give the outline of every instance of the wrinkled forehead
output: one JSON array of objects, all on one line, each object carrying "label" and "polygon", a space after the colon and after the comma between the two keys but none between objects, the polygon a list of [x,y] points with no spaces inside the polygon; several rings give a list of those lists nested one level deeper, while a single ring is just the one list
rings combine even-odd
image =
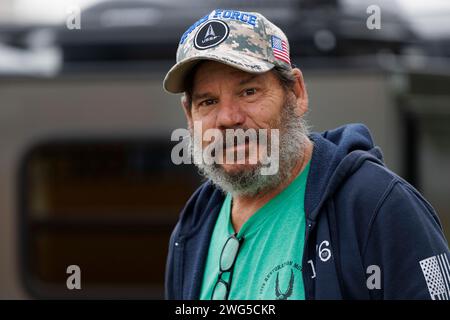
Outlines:
[{"label": "wrinkled forehead", "polygon": [[250,73],[219,62],[211,61],[202,61],[194,68],[189,77],[192,83],[191,88],[202,86],[209,86],[222,83],[227,82],[237,85],[242,85],[253,81],[257,82],[261,82],[265,81],[266,73]]},{"label": "wrinkled forehead", "polygon": [[255,76],[258,74],[253,74],[249,72],[241,70],[237,68],[219,62],[206,60],[200,62],[196,67],[195,73],[193,74],[194,78],[201,78],[207,76],[214,75],[220,77],[232,76],[235,77],[242,77]]}]

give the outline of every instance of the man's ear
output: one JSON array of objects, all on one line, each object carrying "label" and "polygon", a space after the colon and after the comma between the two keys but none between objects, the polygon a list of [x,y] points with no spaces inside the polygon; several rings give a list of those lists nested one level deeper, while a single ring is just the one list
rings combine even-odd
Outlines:
[{"label": "man's ear", "polygon": [[183,94],[181,98],[181,104],[183,108],[187,120],[188,126],[189,128],[193,127],[192,114],[191,110],[191,106],[187,97],[186,94]]},{"label": "man's ear", "polygon": [[297,68],[294,68],[292,72],[295,77],[296,80],[293,89],[293,91],[296,97],[299,115],[301,116],[307,112],[308,110],[308,96],[305,83],[304,80],[301,70]]}]

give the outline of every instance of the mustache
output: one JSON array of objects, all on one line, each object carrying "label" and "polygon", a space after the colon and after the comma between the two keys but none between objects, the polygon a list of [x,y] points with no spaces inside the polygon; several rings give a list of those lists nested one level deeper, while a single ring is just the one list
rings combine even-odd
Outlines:
[{"label": "mustache", "polygon": [[[204,140],[205,142],[209,142],[206,146],[216,149],[220,149],[225,150],[231,147],[236,147],[254,144],[263,146],[268,144],[270,139],[270,129],[263,129],[267,131],[263,132],[259,128],[239,127],[230,128],[219,130],[218,128],[217,131],[220,135],[221,138],[217,139],[215,136],[209,140]],[[248,134],[248,130],[254,131],[254,134]],[[265,137],[265,140],[260,136],[261,132]],[[227,130],[232,130],[232,132],[229,131],[230,135],[227,134]]]}]

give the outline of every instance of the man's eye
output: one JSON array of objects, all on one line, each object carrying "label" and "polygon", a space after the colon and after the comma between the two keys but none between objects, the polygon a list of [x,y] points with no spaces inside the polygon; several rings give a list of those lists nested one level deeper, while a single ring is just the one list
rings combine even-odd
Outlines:
[{"label": "man's eye", "polygon": [[199,104],[199,106],[209,106],[214,104],[215,102],[216,104],[216,100],[214,99],[208,99],[201,101]]},{"label": "man's eye", "polygon": [[245,89],[243,92],[243,95],[246,96],[254,95],[256,93],[256,89],[254,88],[247,88],[249,89]]}]

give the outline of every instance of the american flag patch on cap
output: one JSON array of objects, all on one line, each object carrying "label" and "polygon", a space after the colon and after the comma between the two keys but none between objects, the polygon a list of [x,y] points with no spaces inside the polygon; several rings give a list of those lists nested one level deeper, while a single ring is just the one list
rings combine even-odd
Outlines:
[{"label": "american flag patch on cap", "polygon": [[288,47],[287,42],[275,36],[272,36],[271,39],[273,54],[275,58],[283,61],[289,64],[291,64],[288,50]]},{"label": "american flag patch on cap", "polygon": [[430,295],[433,300],[450,300],[450,267],[449,262],[445,253],[439,255],[433,256],[420,261],[420,265],[426,281]]}]

